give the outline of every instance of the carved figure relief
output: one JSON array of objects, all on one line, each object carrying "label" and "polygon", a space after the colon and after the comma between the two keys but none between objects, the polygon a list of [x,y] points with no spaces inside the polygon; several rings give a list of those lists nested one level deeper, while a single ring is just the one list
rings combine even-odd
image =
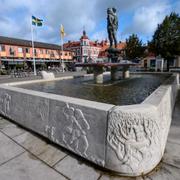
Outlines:
[{"label": "carved figure relief", "polygon": [[40,103],[38,105],[38,111],[40,114],[41,120],[44,121],[48,121],[49,109],[49,105],[47,101],[40,101]]},{"label": "carved figure relief", "polygon": [[89,124],[85,118],[83,113],[82,110],[73,108],[74,107],[70,107],[67,103],[63,110],[63,113],[68,123],[67,127],[66,125],[63,131],[63,141],[66,146],[70,149],[86,157],[87,157],[87,150],[89,146],[88,140],[87,137],[87,130],[91,129],[90,128]]},{"label": "carved figure relief", "polygon": [[10,107],[11,97],[9,94],[5,93],[3,94],[2,94],[0,98],[1,112],[4,116],[5,115],[10,111]]},{"label": "carved figure relief", "polygon": [[54,137],[55,133],[55,129],[56,131],[55,127],[51,127],[47,125],[45,128],[45,132],[47,132],[48,136],[52,141],[56,141],[55,136]]},{"label": "carved figure relief", "polygon": [[[137,113],[127,112],[125,113],[121,111],[115,112],[112,111],[109,116],[110,121],[109,122],[108,134],[107,139],[108,143],[115,153],[117,157],[122,164],[127,166],[133,171],[144,161],[151,158],[152,157],[153,147],[159,146],[160,141],[159,128],[157,123],[152,119],[150,115],[146,114],[146,116],[141,115],[143,114]],[[133,165],[136,164],[136,167]]]}]

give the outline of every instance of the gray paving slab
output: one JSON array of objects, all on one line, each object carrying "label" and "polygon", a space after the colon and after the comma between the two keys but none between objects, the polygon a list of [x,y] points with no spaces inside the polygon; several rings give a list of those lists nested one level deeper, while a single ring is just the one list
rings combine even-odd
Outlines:
[{"label": "gray paving slab", "polygon": [[48,164],[48,165],[53,166],[58,162],[64,158],[64,157],[68,155],[64,152],[60,150],[56,147],[49,145],[45,148],[44,152],[42,152],[39,156],[38,154],[38,158],[39,158]]},{"label": "gray paving slab", "polygon": [[25,133],[25,130],[12,123],[9,124],[2,129],[1,130],[3,133],[12,138],[14,137],[22,134]]},{"label": "gray paving slab", "polygon": [[172,143],[168,142],[166,146],[165,154],[164,154],[163,158],[163,162],[168,163],[166,164],[170,164],[178,168],[180,168],[180,145],[175,143]]},{"label": "gray paving slab", "polygon": [[175,143],[180,145],[180,126],[173,126],[173,124],[170,128],[170,131],[168,137],[168,142]]},{"label": "gray paving slab", "polygon": [[98,180],[143,180],[143,178],[141,177],[134,178],[128,177],[121,177],[117,176],[113,175],[115,176],[111,175],[102,175],[100,179]]},{"label": "gray paving slab", "polygon": [[173,113],[173,120],[172,125],[177,126],[179,126],[180,128],[180,89],[177,97],[176,102],[176,103]]},{"label": "gray paving slab", "polygon": [[66,156],[67,154],[56,147],[52,146],[54,145],[49,144],[45,141],[38,137],[28,132],[27,132],[23,134],[14,138],[15,141],[20,144],[29,151],[36,156],[45,162],[49,165],[52,166],[58,162],[60,160]]},{"label": "gray paving slab", "polygon": [[51,168],[50,168],[37,159],[36,158],[36,157],[26,152],[14,159],[1,166],[0,167],[0,179],[3,180],[67,180],[67,179],[57,172]]},{"label": "gray paving slab", "polygon": [[73,180],[97,180],[100,175],[100,172],[96,170],[91,167],[88,166],[81,161],[81,162],[77,160],[76,159],[69,156],[68,156],[61,161],[55,166],[55,169],[68,177]]},{"label": "gray paving slab", "polygon": [[4,129],[6,127],[11,124],[12,124],[12,123],[0,116],[0,130]]},{"label": "gray paving slab", "polygon": [[4,163],[15,157],[25,151],[22,147],[19,146],[9,138],[0,132],[0,166],[3,162]]},{"label": "gray paving slab", "polygon": [[164,163],[162,163],[158,170],[153,172],[150,174],[146,176],[145,176],[143,180],[180,180],[180,169]]},{"label": "gray paving slab", "polygon": [[166,164],[164,163],[163,162],[160,166],[160,167],[153,171],[149,174],[145,176],[132,178],[130,177],[121,177],[110,175],[102,175],[102,177],[98,180],[179,180],[180,178],[180,169]]}]

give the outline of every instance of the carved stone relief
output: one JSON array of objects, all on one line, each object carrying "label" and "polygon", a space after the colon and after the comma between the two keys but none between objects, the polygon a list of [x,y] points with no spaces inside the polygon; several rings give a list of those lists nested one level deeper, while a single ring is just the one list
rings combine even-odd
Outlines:
[{"label": "carved stone relief", "polygon": [[79,154],[83,155],[81,156],[87,157],[87,152],[89,145],[89,143],[87,137],[87,132],[90,128],[89,124],[85,117],[84,116],[83,112],[79,109],[75,109],[75,108],[69,106],[67,103],[63,110],[63,113],[68,123],[68,125],[64,128],[63,133],[63,141],[66,146]]},{"label": "carved stone relief", "polygon": [[38,111],[38,114],[39,112],[42,121],[48,121],[49,111],[49,105],[47,101],[40,101],[38,105],[38,109],[37,107]]},{"label": "carved stone relief", "polygon": [[55,135],[54,137],[55,133],[56,128],[55,127],[51,127],[47,125],[46,124],[45,131],[50,139],[55,142]]},{"label": "carved stone relief", "polygon": [[159,147],[160,146],[160,142],[159,125],[157,124],[155,119],[149,114],[144,115],[140,113],[127,112],[117,111],[112,111],[109,115],[109,124],[108,131],[107,140],[110,146],[115,153],[117,157],[117,159],[121,162],[122,166],[128,166],[129,168],[132,172],[141,166],[142,166],[143,162],[150,160],[152,156],[152,153],[158,149],[157,146]]},{"label": "carved stone relief", "polygon": [[3,93],[0,97],[0,102],[1,110],[0,110],[3,115],[6,115],[10,110],[11,96],[7,93]]}]

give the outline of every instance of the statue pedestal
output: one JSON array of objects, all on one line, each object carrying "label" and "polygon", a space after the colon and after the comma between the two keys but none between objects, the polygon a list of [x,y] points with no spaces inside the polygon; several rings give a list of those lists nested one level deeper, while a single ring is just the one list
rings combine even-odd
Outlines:
[{"label": "statue pedestal", "polygon": [[94,80],[96,84],[103,84],[103,67],[98,66],[100,67],[96,66],[94,69]]},{"label": "statue pedestal", "polygon": [[129,66],[124,66],[123,69],[123,79],[129,78],[130,76],[129,70]]},{"label": "statue pedestal", "polygon": [[111,67],[111,79],[112,81],[119,80],[121,75],[120,70],[119,72],[119,67],[115,66],[117,67]]},{"label": "statue pedestal", "polygon": [[103,72],[103,68],[106,67],[111,67],[111,80],[115,81],[120,79],[121,75],[121,71],[119,69],[121,66],[123,70],[122,75],[123,73],[123,78],[126,79],[124,78],[129,78],[130,76],[129,72],[129,68],[130,66],[134,66],[138,65],[136,63],[122,62],[120,63],[76,63],[76,67],[89,67],[93,68],[94,78],[96,84],[102,84],[104,83]]},{"label": "statue pedestal", "polygon": [[108,54],[108,58],[109,58],[111,63],[118,63],[118,59],[120,56],[121,52],[122,51],[116,48],[112,48],[112,47],[108,49],[107,50]]}]

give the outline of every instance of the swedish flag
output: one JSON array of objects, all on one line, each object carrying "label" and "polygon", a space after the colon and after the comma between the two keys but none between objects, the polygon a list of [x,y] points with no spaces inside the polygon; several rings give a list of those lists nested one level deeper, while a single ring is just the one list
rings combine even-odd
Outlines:
[{"label": "swedish flag", "polygon": [[32,25],[38,26],[42,26],[42,21],[44,20],[39,19],[34,16],[32,16]]}]

